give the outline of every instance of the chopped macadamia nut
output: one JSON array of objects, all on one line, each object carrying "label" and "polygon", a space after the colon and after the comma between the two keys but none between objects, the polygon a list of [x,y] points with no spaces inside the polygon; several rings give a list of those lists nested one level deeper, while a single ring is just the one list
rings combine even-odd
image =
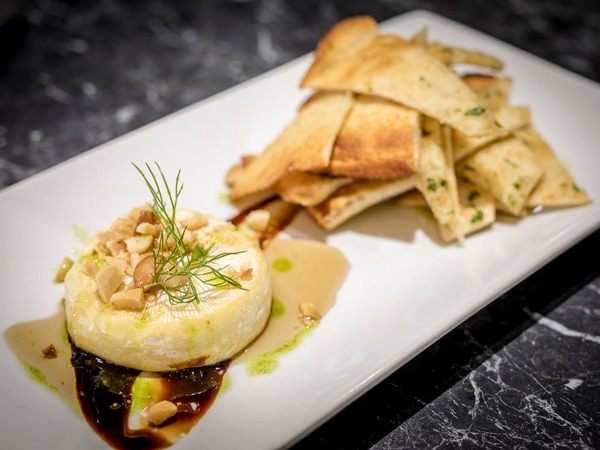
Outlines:
[{"label": "chopped macadamia nut", "polygon": [[98,271],[98,267],[95,263],[89,262],[88,263],[84,263],[82,264],[82,268],[83,272],[89,276],[89,277],[94,278],[96,275]]},{"label": "chopped macadamia nut", "polygon": [[145,302],[144,293],[141,288],[134,288],[132,289],[124,290],[116,292],[110,297],[110,302],[113,307],[119,309],[124,309],[139,310],[144,308]]},{"label": "chopped macadamia nut", "polygon": [[71,258],[65,257],[59,267],[54,280],[57,284],[63,282],[66,274],[72,266],[73,266],[74,262]]},{"label": "chopped macadamia nut", "polygon": [[134,280],[134,285],[139,288],[142,288],[147,285],[154,281],[155,272],[154,257],[150,255],[139,261],[135,267],[133,276]]},{"label": "chopped macadamia nut", "polygon": [[107,248],[113,256],[117,255],[125,250],[125,244],[121,241],[116,241],[112,240],[106,242],[106,246]]},{"label": "chopped macadamia nut", "polygon": [[248,281],[253,279],[253,269],[251,268],[246,268],[240,272],[240,280],[243,281]]},{"label": "chopped macadamia nut", "polygon": [[167,400],[163,400],[150,406],[147,410],[147,416],[150,423],[155,426],[159,426],[175,415],[177,412],[177,406],[172,402]]},{"label": "chopped macadamia nut", "polygon": [[188,245],[188,246],[192,244],[195,240],[194,234],[188,229],[186,229],[183,235],[183,240],[184,244]]},{"label": "chopped macadamia nut", "polygon": [[314,303],[310,302],[302,302],[299,306],[300,312],[303,317],[308,318],[315,320],[320,320],[322,317],[322,315],[318,308]]},{"label": "chopped macadamia nut", "polygon": [[179,225],[181,227],[191,231],[196,230],[205,226],[208,224],[208,220],[205,215],[198,212],[192,212],[186,211],[186,214],[177,214],[176,221]]},{"label": "chopped macadamia nut", "polygon": [[[193,233],[189,230],[186,229],[182,236],[181,235],[181,240],[184,244],[189,246],[190,245],[196,240]],[[167,243],[167,247],[170,249],[174,248],[177,242],[173,236],[169,235],[166,242]]]},{"label": "chopped macadamia nut", "polygon": [[124,274],[122,270],[115,265],[106,265],[98,270],[95,275],[95,279],[99,296],[103,301],[107,302],[124,280]]},{"label": "chopped macadamia nut", "polygon": [[132,235],[132,233],[128,233],[110,228],[110,229],[97,233],[96,237],[100,245],[105,245],[109,242],[122,242],[126,239]]},{"label": "chopped macadamia nut", "polygon": [[262,232],[266,230],[269,224],[270,220],[270,215],[269,211],[257,209],[249,212],[249,213],[244,220],[245,224],[254,231],[258,232]]},{"label": "chopped macadamia nut", "polygon": [[106,262],[111,265],[118,267],[122,272],[126,272],[129,265],[129,253],[125,252],[121,252],[117,257],[106,256]]},{"label": "chopped macadamia nut", "polygon": [[114,230],[114,231],[122,233],[126,235],[132,235],[135,228],[135,222],[131,218],[125,217],[119,217],[110,225],[110,229]]},{"label": "chopped macadamia nut", "polygon": [[[144,223],[155,224],[157,223],[157,219],[154,213],[149,209],[140,209],[136,219],[136,229],[140,224]],[[135,207],[132,211],[132,214],[134,217],[137,210]]]},{"label": "chopped macadamia nut", "polygon": [[144,235],[140,236],[134,236],[129,238],[124,241],[127,247],[127,251],[130,253],[142,253],[146,251],[150,248],[153,238],[151,235]]},{"label": "chopped macadamia nut", "polygon": [[153,224],[146,222],[142,222],[137,226],[135,231],[139,234],[144,235],[158,236],[161,230],[161,226],[157,224]]}]

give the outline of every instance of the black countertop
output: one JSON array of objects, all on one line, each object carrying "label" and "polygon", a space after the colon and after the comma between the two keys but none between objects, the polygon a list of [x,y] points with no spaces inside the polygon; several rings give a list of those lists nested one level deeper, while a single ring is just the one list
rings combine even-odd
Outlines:
[{"label": "black countertop", "polygon": [[[114,1],[79,2],[64,0],[15,1],[14,14],[4,15],[8,0],[3,0],[0,20],[0,122],[0,188],[4,188],[78,154],[313,50],[318,39],[336,21],[357,14],[368,14],[381,21],[414,9],[427,9],[487,33],[595,81],[600,81],[600,5],[596,0],[571,2],[522,0],[453,2],[401,0],[299,1]],[[363,449],[463,448],[584,449],[600,448],[600,257],[600,234],[598,230],[493,302],[298,443],[294,448]]]}]

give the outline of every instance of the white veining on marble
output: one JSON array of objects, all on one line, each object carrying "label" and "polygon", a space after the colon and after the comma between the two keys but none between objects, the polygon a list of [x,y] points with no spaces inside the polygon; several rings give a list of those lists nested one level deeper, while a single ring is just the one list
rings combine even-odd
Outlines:
[{"label": "white veining on marble", "polygon": [[265,28],[258,29],[257,38],[257,48],[259,56],[261,59],[269,63],[275,63],[278,59],[279,55],[273,45],[271,33]]},{"label": "white veining on marble", "polygon": [[588,288],[592,290],[598,294],[599,296],[600,294],[600,287],[593,283],[592,283],[588,285]]},{"label": "white veining on marble", "polygon": [[97,95],[97,90],[96,85],[92,82],[88,81],[84,81],[81,85],[81,90],[87,98],[93,98]]},{"label": "white veining on marble", "polygon": [[127,105],[118,109],[115,115],[117,122],[121,124],[126,124],[130,122],[138,113],[140,108],[136,105]]},{"label": "white veining on marble", "polygon": [[574,337],[579,338],[584,341],[587,341],[595,343],[600,344],[600,336],[592,335],[588,333],[573,330],[560,323],[556,321],[543,316],[536,312],[532,313],[532,317],[541,325],[545,326],[562,335],[570,337]]},{"label": "white veining on marble", "polygon": [[55,85],[51,84],[45,87],[44,91],[46,95],[57,102],[65,104],[69,104],[72,97],[69,93]]},{"label": "white veining on marble", "polygon": [[574,390],[576,389],[583,384],[583,380],[575,378],[571,378],[573,379],[569,379],[565,385],[566,388]]}]

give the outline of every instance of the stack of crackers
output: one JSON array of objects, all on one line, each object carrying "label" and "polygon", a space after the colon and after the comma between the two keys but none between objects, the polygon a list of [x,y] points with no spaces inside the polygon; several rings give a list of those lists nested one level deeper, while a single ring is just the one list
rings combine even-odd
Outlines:
[{"label": "stack of crackers", "polygon": [[[509,104],[513,79],[500,74],[504,62],[485,53],[429,42],[426,28],[409,39],[380,32],[374,19],[368,16],[355,16],[337,23],[320,39],[311,64],[299,86],[312,90],[294,118],[261,153],[246,156],[228,172],[226,179],[232,203],[246,207],[273,196],[304,208],[324,230],[333,230],[352,217],[380,202],[394,198],[402,205],[427,205],[433,214],[444,242],[461,241],[467,236],[492,224],[499,213],[522,217],[540,208],[577,206],[592,202],[532,124],[530,108]],[[468,75],[459,75],[455,68],[459,64],[485,69]]]}]

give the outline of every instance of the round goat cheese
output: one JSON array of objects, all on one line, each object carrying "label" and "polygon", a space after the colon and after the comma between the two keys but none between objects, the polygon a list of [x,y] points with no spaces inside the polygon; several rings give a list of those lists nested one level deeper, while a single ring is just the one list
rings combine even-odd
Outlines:
[{"label": "round goat cheese", "polygon": [[132,210],[127,217],[119,218],[109,227],[95,234],[65,278],[65,305],[68,334],[75,345],[108,361],[123,366],[146,371],[168,371],[214,364],[232,358],[260,334],[268,320],[271,304],[271,279],[265,258],[256,241],[229,222],[190,210],[177,210],[176,216],[179,238],[173,242],[149,208],[141,207]]}]

